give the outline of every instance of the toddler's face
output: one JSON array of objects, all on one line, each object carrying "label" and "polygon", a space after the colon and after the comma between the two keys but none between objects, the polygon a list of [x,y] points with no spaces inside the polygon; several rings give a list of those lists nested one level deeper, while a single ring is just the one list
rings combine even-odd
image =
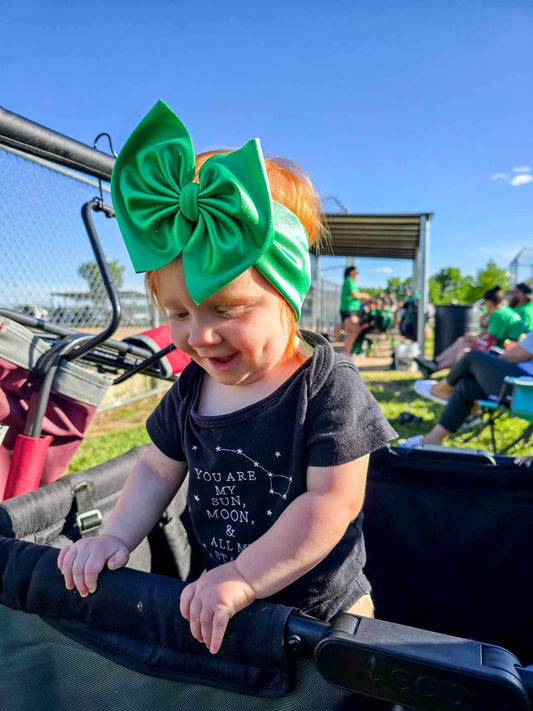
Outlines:
[{"label": "toddler's face", "polygon": [[187,291],[181,258],[176,260],[156,272],[158,298],[168,315],[172,339],[177,347],[189,355],[213,378],[224,385],[248,385],[266,376],[275,376],[277,369],[283,369],[282,358],[289,339],[289,325],[280,295],[256,269],[249,269],[225,287],[198,305],[194,303]]}]

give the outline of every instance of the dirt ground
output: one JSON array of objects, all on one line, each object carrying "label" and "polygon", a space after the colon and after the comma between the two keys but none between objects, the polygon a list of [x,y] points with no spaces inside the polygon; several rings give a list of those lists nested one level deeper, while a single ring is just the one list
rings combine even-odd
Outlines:
[{"label": "dirt ground", "polygon": [[[354,362],[361,372],[377,370],[387,370],[390,366],[392,358],[392,349],[389,340],[376,341],[371,355],[357,356],[353,357]],[[342,342],[333,342],[332,345],[335,351],[339,352],[342,351],[343,346]]]}]

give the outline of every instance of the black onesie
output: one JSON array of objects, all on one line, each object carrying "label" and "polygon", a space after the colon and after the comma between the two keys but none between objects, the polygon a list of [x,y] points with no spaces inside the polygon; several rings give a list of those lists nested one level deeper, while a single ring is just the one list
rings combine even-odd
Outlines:
[{"label": "black onesie", "polygon": [[[292,501],[306,490],[306,467],[339,465],[356,459],[375,450],[397,436],[350,360],[334,351],[326,340],[316,334],[304,332],[305,339],[314,347],[314,354],[271,395],[245,408],[220,416],[201,416],[196,411],[204,371],[194,362],[190,363],[146,422],[153,443],[170,458],[187,462],[189,471],[188,505],[192,530],[188,531],[193,553],[190,580],[196,579],[201,571],[235,559],[243,549],[262,535]],[[363,572],[365,558],[361,513],[348,527],[342,539],[323,561],[296,581],[270,598],[274,602],[296,607],[310,615],[326,620],[348,608],[371,588]]]}]

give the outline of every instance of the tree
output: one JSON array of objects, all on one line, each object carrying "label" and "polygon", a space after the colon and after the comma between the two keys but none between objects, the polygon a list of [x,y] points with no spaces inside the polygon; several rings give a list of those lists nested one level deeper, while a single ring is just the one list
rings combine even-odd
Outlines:
[{"label": "tree", "polygon": [[509,277],[507,271],[499,267],[494,260],[490,259],[484,268],[478,270],[475,279],[468,290],[466,295],[468,303],[474,303],[483,297],[483,293],[497,285],[506,290],[509,286]]},{"label": "tree", "polygon": [[449,304],[453,302],[463,303],[468,300],[468,295],[473,283],[473,279],[469,276],[463,277],[459,269],[454,267],[445,267],[429,278],[429,298],[432,303],[437,304]]},{"label": "tree", "polygon": [[408,277],[402,281],[399,277],[390,277],[387,282],[386,291],[393,291],[397,299],[400,303],[404,302],[407,298],[408,294],[408,288],[413,280],[409,277]]},{"label": "tree", "polygon": [[[78,275],[87,281],[91,297],[96,304],[101,303],[106,295],[104,284],[100,271],[95,261],[89,261],[80,265],[78,269]],[[116,260],[106,262],[114,284],[118,291],[123,285],[123,274],[125,267],[120,265]]]}]

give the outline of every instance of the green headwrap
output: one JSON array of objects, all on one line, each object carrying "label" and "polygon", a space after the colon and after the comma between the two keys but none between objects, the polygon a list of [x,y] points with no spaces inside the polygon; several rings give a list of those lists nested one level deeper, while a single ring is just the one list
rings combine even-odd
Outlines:
[{"label": "green headwrap", "polygon": [[197,304],[216,292],[254,265],[288,301],[299,319],[302,304],[310,285],[310,263],[306,231],[294,213],[272,200],[259,139],[252,140],[232,153],[212,155],[199,169],[199,183],[194,183],[195,157],[191,139],[184,125],[163,101],[158,101],[129,137],[116,161],[111,178],[111,187],[114,210],[131,259],[136,272],[151,271],[167,265],[178,256],[182,256],[186,285],[191,297]]}]

